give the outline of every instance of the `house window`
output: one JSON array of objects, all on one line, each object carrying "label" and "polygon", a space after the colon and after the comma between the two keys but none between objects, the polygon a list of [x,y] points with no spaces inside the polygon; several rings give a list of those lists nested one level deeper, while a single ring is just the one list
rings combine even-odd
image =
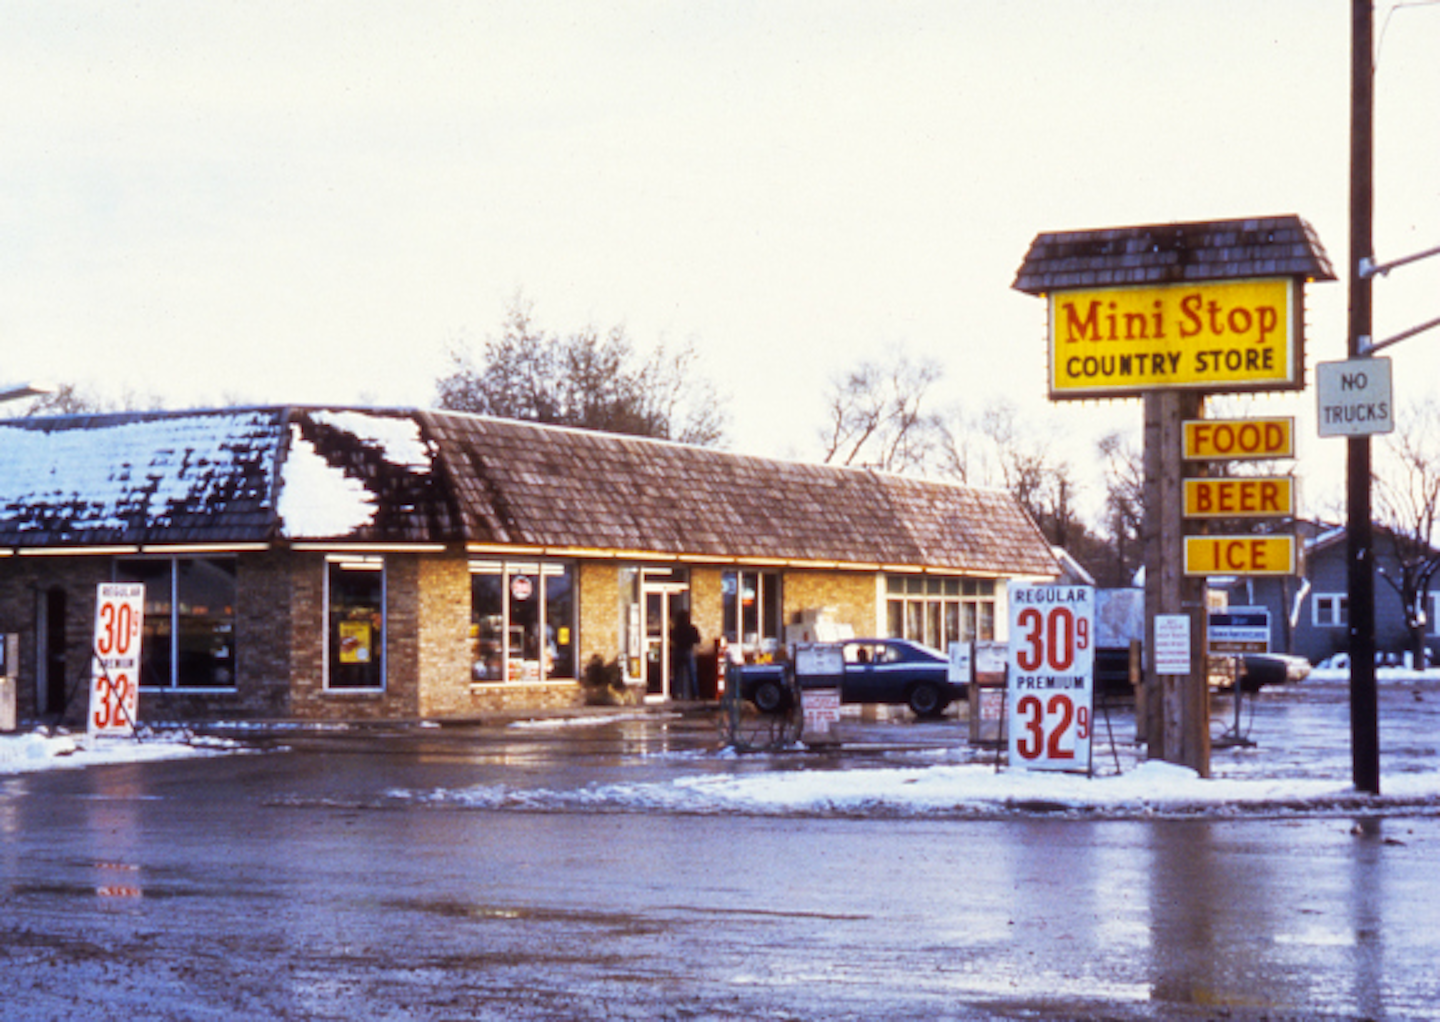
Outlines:
[{"label": "house window", "polygon": [[747,657],[775,652],[781,643],[782,623],[781,575],[776,571],[725,571],[722,575],[722,626],[725,639],[732,647],[738,646]]},{"label": "house window", "polygon": [[385,566],[383,556],[333,555],[327,558],[326,601],[328,618],[327,641],[327,687],[336,690],[377,690],[385,688]]},{"label": "house window", "polygon": [[1348,598],[1346,594],[1331,593],[1329,594],[1316,594],[1313,598],[1313,619],[1315,627],[1335,627],[1348,625]]},{"label": "house window", "polygon": [[116,560],[115,581],[141,582],[146,587],[142,639],[141,686],[148,688],[194,689],[232,688],[235,684],[234,622],[237,587],[235,558],[141,558]]},{"label": "house window", "polygon": [[477,682],[536,681],[576,678],[575,595],[575,570],[570,563],[493,561],[470,561],[472,680]]},{"label": "house window", "polygon": [[935,649],[945,650],[951,641],[993,640],[995,634],[995,580],[904,575],[886,577],[887,630],[890,637],[910,639]]}]

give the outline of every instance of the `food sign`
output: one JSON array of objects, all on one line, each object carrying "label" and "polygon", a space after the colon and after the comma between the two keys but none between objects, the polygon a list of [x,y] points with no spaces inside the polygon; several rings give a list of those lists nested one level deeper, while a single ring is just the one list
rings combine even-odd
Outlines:
[{"label": "food sign", "polygon": [[1090,759],[1091,718],[1093,709],[1093,645],[1095,600],[1093,587],[1044,585],[1013,582],[1007,587],[1010,614],[1009,651],[1008,749],[1010,765],[1026,769],[1061,770],[1088,770]]},{"label": "food sign", "polygon": [[144,585],[140,583],[103,583],[98,586],[92,662],[91,696],[87,730],[90,735],[133,736],[137,712],[144,605]]}]

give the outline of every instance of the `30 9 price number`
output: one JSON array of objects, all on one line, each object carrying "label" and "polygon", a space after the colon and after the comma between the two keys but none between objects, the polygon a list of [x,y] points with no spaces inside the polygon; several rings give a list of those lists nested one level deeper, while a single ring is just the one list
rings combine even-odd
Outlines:
[{"label": "30 9 price number", "polygon": [[1088,616],[1078,615],[1068,606],[1051,607],[1046,611],[1038,607],[1028,606],[1020,610],[1016,617],[1016,624],[1021,634],[1014,640],[1016,644],[1015,656],[1017,665],[1022,671],[1032,672],[1046,670],[1053,672],[1068,672],[1075,666],[1078,653],[1088,649],[1090,644],[1090,621]]}]

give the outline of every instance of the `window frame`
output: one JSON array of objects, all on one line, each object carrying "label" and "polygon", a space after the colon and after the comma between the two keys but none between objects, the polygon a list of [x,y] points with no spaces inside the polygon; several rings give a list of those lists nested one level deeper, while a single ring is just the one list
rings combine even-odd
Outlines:
[{"label": "window frame", "polygon": [[[149,579],[132,577],[150,573],[124,570],[124,565],[137,564],[164,566],[168,587],[163,629],[167,646],[162,661],[168,668],[168,681],[158,684],[154,683],[155,672],[142,669],[155,666],[155,638],[148,634],[142,647],[141,691],[155,693],[234,693],[238,688],[240,654],[236,641],[239,594],[239,559],[237,555],[222,553],[206,555],[138,554],[116,557],[112,563],[112,581],[141,581],[149,585]],[[210,685],[187,683],[184,677],[184,641],[187,631],[183,622],[194,619],[219,620],[225,626],[212,630],[214,635],[228,635],[226,660],[230,677],[229,683]],[[227,565],[232,584],[228,614],[186,614],[181,583],[181,565],[222,562]],[[147,587],[145,625],[146,632],[162,629],[151,609],[154,596]]]},{"label": "window frame", "polygon": [[[741,652],[745,657],[756,657],[774,653],[784,645],[784,576],[782,571],[754,568],[725,568],[721,573],[721,632],[730,648]],[[755,642],[747,642],[745,627],[749,616],[745,606],[745,585],[748,578],[754,582],[754,600]]]},{"label": "window frame", "polygon": [[[544,684],[577,681],[580,668],[578,660],[579,572],[576,561],[538,558],[471,557],[468,562],[470,609],[469,622],[471,646],[470,685]],[[500,621],[498,638],[499,649],[492,652],[501,676],[490,676],[490,671],[477,672],[482,660],[489,661],[481,644],[487,640],[477,616],[475,577],[499,578]],[[533,625],[538,635],[546,636],[544,654],[535,656],[535,676],[528,676],[525,623],[517,623],[512,608],[515,603],[515,580],[522,577],[532,579],[526,601],[536,609]],[[553,620],[553,608],[569,603],[562,620]],[[552,591],[555,579],[565,579],[562,593]],[[555,669],[568,658],[570,670],[565,672]],[[521,629],[518,645],[515,639],[515,629]],[[513,664],[519,664],[518,672],[513,671]]]},{"label": "window frame", "polygon": [[1312,624],[1318,628],[1331,628],[1348,627],[1349,621],[1348,594],[1343,592],[1317,592],[1312,595]]},{"label": "window frame", "polygon": [[887,637],[907,639],[944,652],[953,641],[992,641],[995,637],[998,604],[997,580],[990,578],[973,578],[958,576],[887,574],[885,578],[885,620]]},{"label": "window frame", "polygon": [[[388,595],[388,563],[383,555],[329,554],[324,559],[324,611],[323,688],[328,693],[384,694],[388,687]],[[335,639],[341,622],[336,618],[333,597],[332,575],[335,570],[370,573],[378,572],[380,577],[379,607],[380,621],[378,632],[379,657],[365,663],[377,663],[378,679],[376,684],[337,684],[335,676],[336,656],[343,656],[343,651],[335,651]]]}]

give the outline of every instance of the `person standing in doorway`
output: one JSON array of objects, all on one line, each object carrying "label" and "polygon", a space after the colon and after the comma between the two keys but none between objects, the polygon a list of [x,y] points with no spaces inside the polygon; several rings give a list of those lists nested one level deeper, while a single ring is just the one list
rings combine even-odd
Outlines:
[{"label": "person standing in doorway", "polygon": [[677,613],[671,629],[670,639],[672,696],[680,700],[695,700],[699,698],[696,658],[696,647],[700,644],[701,638],[699,631],[692,622],[688,611],[682,610]]}]

